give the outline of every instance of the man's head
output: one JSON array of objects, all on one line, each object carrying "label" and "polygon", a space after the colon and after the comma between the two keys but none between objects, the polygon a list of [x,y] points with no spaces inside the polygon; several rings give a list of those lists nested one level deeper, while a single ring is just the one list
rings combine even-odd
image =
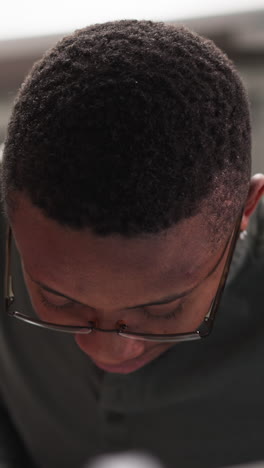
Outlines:
[{"label": "man's head", "polygon": [[[20,90],[10,122],[4,152],[3,177],[3,197],[24,265],[26,279],[34,306],[40,308],[39,293],[32,278],[86,305],[78,311],[83,317],[91,310],[107,323],[120,317],[121,311],[200,285],[217,262],[243,205],[252,201],[244,218],[244,227],[262,192],[264,182],[260,177],[250,185],[250,123],[248,99],[238,74],[230,61],[213,43],[185,29],[147,21],[121,21],[87,27],[63,39],[36,64]],[[95,333],[94,337],[77,338],[78,343],[95,361],[115,363],[134,358],[146,352],[155,357],[165,348],[139,343],[122,344],[119,337],[104,338]],[[193,327],[206,313],[221,273],[221,263],[199,296],[192,296],[190,305],[200,302],[200,312],[194,320]],[[67,312],[69,321],[78,312],[70,303]],[[136,309],[139,322],[142,309]]]},{"label": "man's head", "polygon": [[63,39],[36,64],[20,90],[10,123],[5,148],[4,177],[5,198],[15,190],[22,191],[50,218],[57,220],[60,224],[74,228],[90,227],[98,236],[119,233],[127,237],[148,233],[157,233],[201,211],[203,204],[207,220],[211,220],[214,230],[225,222],[225,232],[231,228],[237,213],[247,194],[250,172],[250,126],[247,96],[236,71],[225,55],[211,42],[185,29],[152,22],[122,21],[88,27]]}]

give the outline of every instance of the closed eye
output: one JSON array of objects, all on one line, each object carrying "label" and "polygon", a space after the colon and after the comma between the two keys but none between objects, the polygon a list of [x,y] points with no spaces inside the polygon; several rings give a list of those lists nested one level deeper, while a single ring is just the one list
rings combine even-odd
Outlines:
[{"label": "closed eye", "polygon": [[61,304],[55,304],[53,303],[49,300],[40,292],[39,295],[41,303],[47,308],[53,310],[60,310],[67,309],[72,308],[79,304],[72,302],[74,301],[67,301]]},{"label": "closed eye", "polygon": [[151,319],[159,319],[157,320],[163,319],[167,319],[167,320],[175,318],[180,315],[183,310],[184,301],[182,301],[173,311],[166,313],[158,314],[154,314],[150,312],[145,308],[144,307],[143,312],[146,318]]},{"label": "closed eye", "polygon": [[[149,319],[165,319],[167,320],[175,318],[181,313],[183,309],[183,305],[184,301],[182,301],[173,311],[166,313],[158,314],[154,314],[150,312],[147,308],[143,308],[142,311],[145,317]],[[42,291],[39,291],[40,300],[43,305],[47,308],[54,311],[54,310],[58,310],[73,309],[73,307],[75,307],[79,305],[76,301],[76,303],[72,301],[67,301],[62,304],[55,304],[49,300],[48,300],[46,296],[43,295]]]}]

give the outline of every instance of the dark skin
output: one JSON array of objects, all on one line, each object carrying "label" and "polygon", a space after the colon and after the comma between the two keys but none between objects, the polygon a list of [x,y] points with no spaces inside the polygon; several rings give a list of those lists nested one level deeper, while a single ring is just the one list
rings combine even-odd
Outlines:
[{"label": "dark skin", "polygon": [[[218,287],[227,253],[223,254],[223,250],[230,234],[217,248],[208,249],[210,237],[206,235],[204,216],[200,214],[179,223],[161,234],[144,236],[128,240],[118,235],[112,235],[105,238],[93,235],[89,229],[76,231],[63,227],[43,215],[39,209],[33,206],[26,196],[20,193],[14,195],[19,206],[10,220],[22,261],[25,279],[33,305],[41,320],[54,321],[56,316],[60,316],[60,323],[73,324],[77,316],[79,323],[86,325],[89,319],[97,320],[100,328],[113,329],[117,321],[126,317],[137,317],[137,323],[145,320],[141,312],[145,308],[150,315],[170,314],[183,300],[185,313],[180,316],[178,332],[195,330],[199,326],[207,312]],[[105,368],[109,367],[114,372],[127,373],[136,370],[154,359],[174,345],[173,343],[160,343],[129,340],[113,334],[95,332],[90,335],[75,335],[75,339],[79,347],[100,367]],[[264,175],[257,175],[252,178],[240,230],[245,230],[260,198],[264,193]],[[188,292],[184,297],[168,302],[169,297],[180,294]],[[50,303],[54,305],[53,309],[42,304],[41,295]],[[164,302],[165,298],[167,303],[163,305],[143,305],[156,302]]]}]

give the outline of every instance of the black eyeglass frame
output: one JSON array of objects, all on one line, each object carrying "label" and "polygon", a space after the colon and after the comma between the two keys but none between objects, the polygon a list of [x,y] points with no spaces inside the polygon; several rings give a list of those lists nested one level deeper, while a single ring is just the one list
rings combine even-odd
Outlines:
[{"label": "black eyeglass frame", "polygon": [[11,253],[12,231],[10,226],[7,226],[6,245],[5,280],[5,312],[10,316],[32,325],[55,331],[74,334],[78,333],[89,334],[94,331],[109,333],[115,333],[125,338],[147,341],[164,342],[180,342],[196,340],[207,337],[211,332],[213,328],[215,318],[225,286],[236,244],[239,236],[241,223],[244,211],[244,207],[237,220],[231,235],[225,247],[223,254],[224,255],[230,241],[229,250],[216,294],[212,302],[209,310],[202,323],[197,330],[190,332],[174,334],[149,334],[125,331],[127,327],[125,324],[117,322],[115,329],[104,329],[96,327],[93,322],[88,322],[91,326],[73,326],[53,324],[52,323],[34,319],[17,311],[11,311],[10,309],[15,300],[12,283],[11,264]]}]

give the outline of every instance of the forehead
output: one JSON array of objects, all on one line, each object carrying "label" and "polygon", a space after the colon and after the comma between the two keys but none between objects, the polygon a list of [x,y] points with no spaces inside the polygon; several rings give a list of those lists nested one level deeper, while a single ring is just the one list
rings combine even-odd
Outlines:
[{"label": "forehead", "polygon": [[80,289],[85,288],[88,284],[93,288],[97,288],[99,283],[112,288],[142,290],[147,287],[154,290],[157,286],[166,288],[178,281],[180,289],[186,285],[190,286],[205,275],[215,258],[210,249],[209,237],[206,233],[203,216],[199,215],[184,221],[173,227],[159,234],[142,236],[130,239],[117,235],[113,235],[105,237],[96,236],[88,229],[77,231],[64,227],[52,220],[45,217],[38,208],[34,207],[26,197],[21,197],[12,220],[12,226],[18,247],[25,266],[29,272],[40,280],[49,279],[49,283],[58,284],[59,278],[63,278],[64,283],[77,282]]}]

